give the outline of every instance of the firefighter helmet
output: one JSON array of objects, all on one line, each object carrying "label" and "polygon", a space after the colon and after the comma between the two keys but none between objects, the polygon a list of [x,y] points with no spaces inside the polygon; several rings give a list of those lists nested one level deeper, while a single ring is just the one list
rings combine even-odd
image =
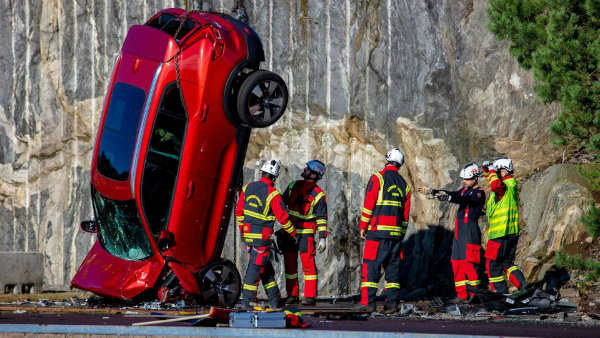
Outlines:
[{"label": "firefighter helmet", "polygon": [[501,157],[503,158],[498,158],[498,159],[494,161],[493,166],[494,166],[498,169],[505,169],[510,173],[512,173],[514,170],[512,162],[512,160],[506,157]]},{"label": "firefighter helmet", "polygon": [[269,174],[275,177],[278,177],[280,169],[280,165],[278,161],[276,160],[268,160],[266,161],[265,161],[261,169],[262,172]]},{"label": "firefighter helmet", "polygon": [[389,150],[386,155],[386,160],[389,162],[395,162],[399,164],[399,165],[403,165],[404,161],[404,153],[397,148],[393,149]]},{"label": "firefighter helmet", "polygon": [[325,165],[320,161],[316,160],[312,160],[306,163],[306,164],[309,169],[317,174],[317,178],[320,179],[325,175],[326,169]]},{"label": "firefighter helmet", "polygon": [[472,179],[476,177],[480,176],[480,171],[478,166],[475,163],[471,163],[467,165],[463,167],[463,168],[460,172],[460,177],[464,179]]}]

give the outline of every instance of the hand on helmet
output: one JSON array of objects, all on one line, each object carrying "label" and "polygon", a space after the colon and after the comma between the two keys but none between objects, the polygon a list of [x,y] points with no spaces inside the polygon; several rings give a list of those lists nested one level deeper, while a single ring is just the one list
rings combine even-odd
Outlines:
[{"label": "hand on helmet", "polygon": [[488,168],[491,164],[491,162],[489,161],[485,161],[482,163],[482,167],[484,168]]},{"label": "hand on helmet", "polygon": [[318,246],[317,248],[319,253],[321,253],[325,251],[326,247],[326,237],[325,239],[324,237],[319,239]]}]

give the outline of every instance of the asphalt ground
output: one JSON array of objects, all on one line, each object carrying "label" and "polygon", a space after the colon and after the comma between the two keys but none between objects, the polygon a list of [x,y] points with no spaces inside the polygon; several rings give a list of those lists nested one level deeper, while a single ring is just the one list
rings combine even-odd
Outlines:
[{"label": "asphalt ground", "polygon": [[[383,316],[358,316],[348,319],[338,319],[304,315],[304,321],[311,326],[305,329],[268,329],[268,336],[338,336],[345,337],[371,335],[371,333],[380,333],[425,336],[433,335],[438,336],[455,335],[478,336],[527,337],[600,337],[600,327],[568,324],[545,323],[538,320],[522,320],[491,318],[476,320],[454,320],[424,319],[417,317],[402,317],[397,315]],[[88,314],[66,313],[47,314],[37,313],[5,313],[0,313],[0,332],[61,333],[81,334],[124,335],[175,335],[228,336],[265,336],[265,331],[260,329],[234,329],[223,327],[214,330],[214,323],[206,322],[212,327],[203,327],[184,322],[166,323],[151,326],[131,327],[133,323],[155,320],[160,316],[148,314]]]}]

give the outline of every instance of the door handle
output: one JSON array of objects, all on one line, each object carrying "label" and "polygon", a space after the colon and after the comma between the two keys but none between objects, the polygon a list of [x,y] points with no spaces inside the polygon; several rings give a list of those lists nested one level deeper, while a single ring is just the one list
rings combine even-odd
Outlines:
[{"label": "door handle", "polygon": [[189,201],[192,197],[194,192],[194,182],[192,181],[191,180],[188,184],[186,191],[186,197]]}]

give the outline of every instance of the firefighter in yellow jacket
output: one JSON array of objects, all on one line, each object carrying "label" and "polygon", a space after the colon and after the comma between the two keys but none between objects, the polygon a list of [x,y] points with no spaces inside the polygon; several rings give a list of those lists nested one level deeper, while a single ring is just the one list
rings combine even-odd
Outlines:
[{"label": "firefighter in yellow jacket", "polygon": [[504,294],[509,293],[504,273],[515,287],[520,290],[524,290],[528,284],[523,274],[515,264],[514,260],[519,236],[518,219],[519,215],[517,183],[513,176],[514,169],[511,159],[504,157],[498,159],[491,164],[487,161],[482,164],[484,175],[491,187],[491,193],[487,203],[487,215],[489,224],[487,248],[485,253],[487,270],[490,284],[493,291]]}]

